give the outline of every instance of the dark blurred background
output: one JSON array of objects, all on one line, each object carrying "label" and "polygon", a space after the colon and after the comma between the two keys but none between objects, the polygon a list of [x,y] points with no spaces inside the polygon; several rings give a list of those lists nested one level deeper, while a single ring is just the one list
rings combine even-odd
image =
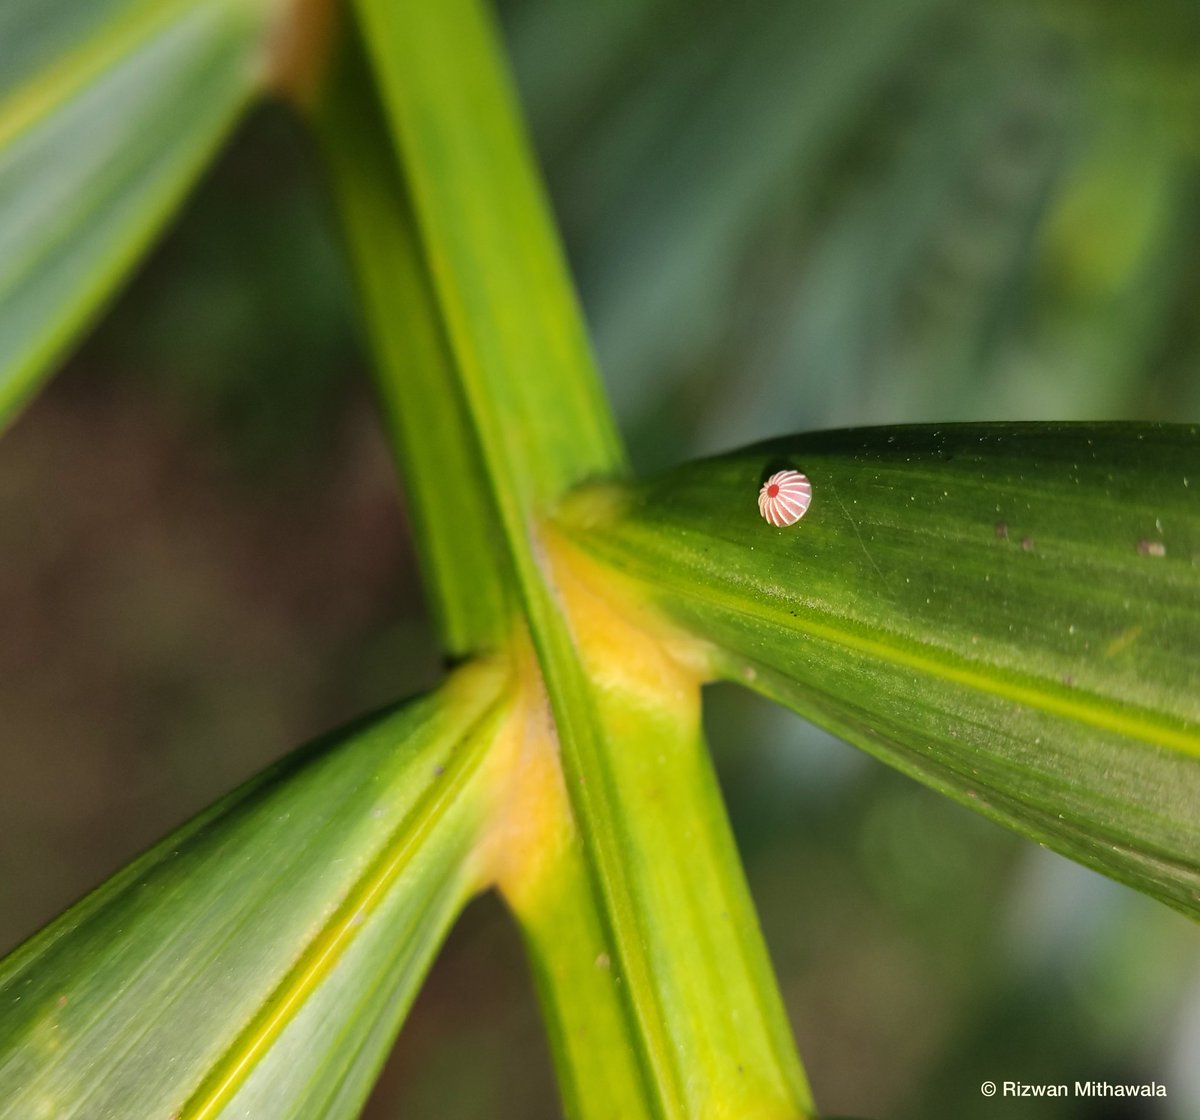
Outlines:
[{"label": "dark blurred background", "polygon": [[[504,0],[501,16],[608,384],[635,461],[643,470],[786,431],[857,423],[1014,418],[1200,418],[1200,6],[1191,1],[747,0]],[[373,406],[335,224],[303,129],[283,108],[265,107],[251,117],[102,324],[0,443],[0,950],[13,945],[157,837],[289,747],[370,707],[433,682],[440,670],[395,479]],[[1200,1114],[1200,939],[1189,921],[976,818],[786,713],[732,689],[712,689],[707,714],[713,749],[803,1056],[822,1109],[863,1117],[1190,1120]],[[559,1112],[519,941],[500,905],[484,898],[465,914],[434,971],[368,1111],[371,1118],[551,1118]],[[982,1099],[981,1081],[1162,1081],[1170,1096],[1154,1104]]]}]

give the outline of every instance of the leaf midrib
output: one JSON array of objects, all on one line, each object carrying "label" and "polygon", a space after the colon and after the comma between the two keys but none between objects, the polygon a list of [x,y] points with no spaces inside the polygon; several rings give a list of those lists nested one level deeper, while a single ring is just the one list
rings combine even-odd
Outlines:
[{"label": "leaf midrib", "polygon": [[[461,747],[443,775],[412,807],[365,873],[352,884],[342,902],[307,943],[298,960],[272,992],[180,1112],[181,1120],[212,1120],[231,1099],[259,1059],[292,1020],[303,1003],[331,973],[352,944],[366,914],[375,909],[415,854],[420,852],[442,814],[438,810],[461,799],[464,789],[483,761],[492,738],[487,731],[501,718],[508,699],[503,695],[492,702],[463,733]],[[469,891],[472,885],[464,880],[459,889]]]},{"label": "leaf midrib", "polygon": [[[940,658],[917,652],[897,643],[862,635],[811,617],[788,614],[785,628],[869,656],[897,668],[920,673],[937,680],[963,687],[1145,743],[1200,758],[1200,729],[1182,720],[1174,726],[1155,719],[1151,713],[1123,701],[1088,693],[1098,704],[1079,701],[1046,689],[1002,669],[988,674],[971,668],[947,654]],[[778,625],[785,621],[769,609],[755,609],[742,598],[725,592],[710,584],[702,594],[685,584],[673,584],[673,591],[682,597],[722,609],[737,616]]]}]

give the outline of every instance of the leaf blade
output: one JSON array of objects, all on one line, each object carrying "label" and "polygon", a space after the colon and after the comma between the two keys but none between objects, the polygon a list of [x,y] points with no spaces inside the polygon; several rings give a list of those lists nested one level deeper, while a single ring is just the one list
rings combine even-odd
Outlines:
[{"label": "leaf blade", "polygon": [[515,504],[504,516],[510,533],[516,520],[588,477],[607,476],[623,470],[623,451],[595,375],[585,328],[505,70],[499,62],[494,30],[474,0],[455,0],[435,7],[362,0],[357,4],[396,143],[410,181],[428,263],[443,310],[467,402],[487,464],[506,484],[497,501]]},{"label": "leaf blade", "polygon": [[[322,1116],[306,1095],[310,1065],[333,1065],[342,1088],[341,1115],[353,1116],[442,934],[467,897],[482,885],[471,855],[491,804],[489,772],[483,764],[507,707],[501,696],[507,674],[494,666],[462,670],[443,689],[357,727],[345,740],[319,742],[284,760],[169,837],[8,957],[0,969],[0,1076],[7,1116],[33,1115],[46,1100],[63,1117],[95,1115],[109,1108],[144,1115],[232,1116],[242,1100],[268,1095],[273,1116]],[[282,1063],[273,1046],[310,1045],[306,1064]],[[391,925],[400,914],[421,915],[414,923]],[[377,985],[389,977],[394,985],[381,1000]],[[377,1018],[356,1023],[363,1005]]]},{"label": "leaf blade", "polygon": [[494,546],[502,534],[491,491],[485,483],[481,457],[419,240],[409,192],[395,161],[377,92],[369,82],[366,58],[355,27],[348,28],[309,111],[334,192],[361,299],[364,323],[374,354],[373,373],[414,526],[416,542],[443,642],[453,656],[501,646],[511,630],[516,598],[515,579],[506,552]]},{"label": "leaf blade", "polygon": [[[1197,462],[1200,438],[1192,426],[1106,425],[954,425],[825,433],[765,444],[677,470],[639,487],[579,494],[561,513],[568,536],[637,580],[668,613],[715,646],[714,671],[772,696],[930,785],[1042,842],[1195,915],[1200,897],[1200,692],[1200,502],[1187,471]],[[814,482],[813,508],[797,527],[772,531],[751,504],[769,465],[792,464]]]},{"label": "leaf blade", "polygon": [[263,77],[262,57],[270,7],[264,0],[243,4],[225,0],[129,0],[101,5],[78,20],[58,19],[79,9],[22,3],[10,12],[16,27],[0,55],[0,263],[0,420],[12,414],[34,392],[39,378],[84,327],[151,240],[232,125]]},{"label": "leaf blade", "polygon": [[[590,891],[610,947],[626,1047],[636,1053],[643,1085],[629,1085],[627,1062],[618,1074],[645,1116],[694,1116],[695,1108],[734,1109],[749,1093],[764,1116],[804,1116],[811,1110],[789,1037],[776,1048],[759,1042],[785,1035],[764,1011],[777,997],[753,990],[770,970],[738,969],[738,990],[754,1008],[750,1064],[741,1082],[702,1040],[722,1033],[727,1008],[708,988],[691,1004],[655,974],[655,955],[671,937],[647,940],[646,933],[672,927],[678,944],[694,931],[699,944],[706,940],[693,911],[681,913],[671,892],[657,889],[634,845],[620,840],[629,823],[621,805],[622,775],[612,761],[625,745],[604,719],[608,706],[584,664],[575,619],[563,601],[558,569],[540,515],[568,487],[586,478],[621,475],[625,462],[593,375],[581,321],[515,111],[492,28],[476,0],[420,6],[361,0],[358,5],[402,165],[409,178],[424,248],[448,330],[465,401],[500,518],[559,738],[565,783],[585,858]],[[723,810],[691,768],[699,748],[691,740],[666,758],[659,779],[668,786],[678,777],[679,796],[706,826],[723,819]],[[606,1100],[605,1071],[597,1059],[571,1064],[570,1046],[554,1047],[568,1101],[590,1097],[579,1087],[597,1082],[596,1100]],[[702,870],[736,893],[740,872],[722,831],[714,842],[721,859],[706,851]],[[698,698],[698,683],[689,679],[660,701],[670,706],[680,693]],[[579,976],[579,961],[559,959],[563,973]],[[543,990],[553,1032],[561,1026]],[[674,1028],[680,1027],[689,1044],[677,1047]]]}]

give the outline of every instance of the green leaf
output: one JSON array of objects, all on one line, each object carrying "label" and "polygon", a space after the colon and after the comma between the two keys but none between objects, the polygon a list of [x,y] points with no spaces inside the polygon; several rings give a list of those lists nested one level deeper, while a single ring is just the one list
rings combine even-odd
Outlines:
[{"label": "green leaf", "polygon": [[93,0],[47,4],[37,0],[9,0],[0,18],[0,420],[8,416],[34,391],[38,377],[57,359],[140,255],[204,165],[262,79],[268,16],[276,6],[265,0]]},{"label": "green leaf", "polygon": [[547,504],[576,482],[622,470],[623,453],[593,369],[583,321],[517,111],[510,80],[500,61],[494,30],[476,0],[450,0],[434,5],[359,0],[357,5],[401,163],[410,184],[425,254],[442,310],[468,409],[503,516],[505,531],[518,540],[527,536],[527,511]]},{"label": "green leaf", "polygon": [[[641,628],[589,566],[555,548],[555,584],[567,607],[582,684],[569,677],[567,716],[577,750],[583,711],[591,716],[589,750],[566,774],[584,854],[599,881],[601,927],[595,931],[574,845],[554,845],[540,888],[510,900],[531,945],[565,1098],[580,1118],[731,1116],[783,1120],[812,1115],[812,1102],[774,979],[701,730],[699,681],[658,636]],[[622,1104],[612,1093],[630,1058],[611,1044],[610,1009],[599,1001],[614,989],[631,1003],[626,1046],[644,1067],[643,1088]]]},{"label": "green leaf", "polygon": [[[586,489],[566,503],[559,517],[565,534],[606,563],[635,578],[669,615],[713,644],[715,671],[770,696],[941,791],[1047,845],[1194,915],[1200,913],[1200,460],[1200,430],[1194,426],[1047,424],[888,428],[826,433],[775,441],[683,467],[647,483]],[[802,470],[813,482],[813,507],[797,526],[775,530],[759,517],[755,496],[766,475],[782,466]]]},{"label": "green leaf", "polygon": [[374,357],[374,371],[434,611],[446,650],[455,656],[499,645],[511,629],[516,582],[505,549],[495,547],[502,534],[438,308],[418,240],[411,201],[392,154],[382,110],[370,81],[361,42],[352,28],[342,41],[309,113],[331,180],[360,294],[363,314]]},{"label": "green leaf", "polygon": [[187,1116],[355,1117],[431,959],[450,923],[486,873],[473,857],[492,804],[492,771],[484,765],[505,713],[506,671],[482,664],[462,670],[437,692],[292,754],[160,843],[17,950],[0,967],[0,1114],[6,1117]]},{"label": "green leaf", "polygon": [[[404,173],[411,184],[417,223],[487,482],[493,491],[558,733],[567,791],[584,858],[592,905],[540,924],[526,916],[566,1099],[585,1116],[601,1117],[614,1095],[607,1078],[629,1079],[629,1050],[644,1078],[639,1086],[623,1081],[617,1098],[640,1103],[638,1115],[678,1117],[700,1113],[793,1117],[807,1112],[807,1091],[794,1054],[720,805],[697,739],[669,717],[699,700],[697,680],[677,673],[668,691],[626,703],[596,684],[579,637],[593,623],[602,629],[609,609],[587,607],[591,624],[567,612],[562,597],[566,571],[549,572],[551,543],[542,537],[537,515],[574,483],[623,471],[623,457],[595,379],[576,303],[519,122],[492,30],[475,0],[423,5],[360,0],[358,7]],[[620,1005],[623,1044],[611,1069],[605,1064],[609,1049],[563,1044],[566,1030],[590,1030],[586,1007],[567,1022],[559,1010],[571,996],[562,979],[581,976],[580,944],[552,936],[591,922],[593,912],[600,920]],[[673,791],[672,808],[687,830],[676,844],[648,860],[622,793],[632,789],[634,801],[650,801],[646,786]],[[617,755],[642,747],[666,725],[685,737],[652,753],[647,771],[630,776],[616,764]],[[689,982],[678,962],[709,964],[714,944],[730,951],[724,983]],[[723,1050],[733,1003],[739,1011],[742,1044]],[[598,1031],[611,1038],[610,1004]]]},{"label": "green leaf", "polygon": [[625,998],[613,969],[613,950],[599,896],[590,878],[588,865],[577,831],[568,823],[565,838],[553,855],[553,864],[535,898],[509,899],[520,925],[537,991],[566,1115],[574,1120],[653,1116],[657,1107],[655,1092],[643,1069],[640,1048],[630,1045]]}]

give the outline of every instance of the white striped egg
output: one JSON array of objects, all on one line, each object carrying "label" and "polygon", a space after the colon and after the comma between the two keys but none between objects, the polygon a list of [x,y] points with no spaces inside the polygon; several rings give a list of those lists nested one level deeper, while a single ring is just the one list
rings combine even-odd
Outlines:
[{"label": "white striped egg", "polygon": [[793,470],[781,470],[771,475],[762,486],[758,496],[758,507],[763,518],[772,525],[780,528],[792,525],[799,521],[807,511],[812,499],[812,486],[807,477],[801,473]]}]

